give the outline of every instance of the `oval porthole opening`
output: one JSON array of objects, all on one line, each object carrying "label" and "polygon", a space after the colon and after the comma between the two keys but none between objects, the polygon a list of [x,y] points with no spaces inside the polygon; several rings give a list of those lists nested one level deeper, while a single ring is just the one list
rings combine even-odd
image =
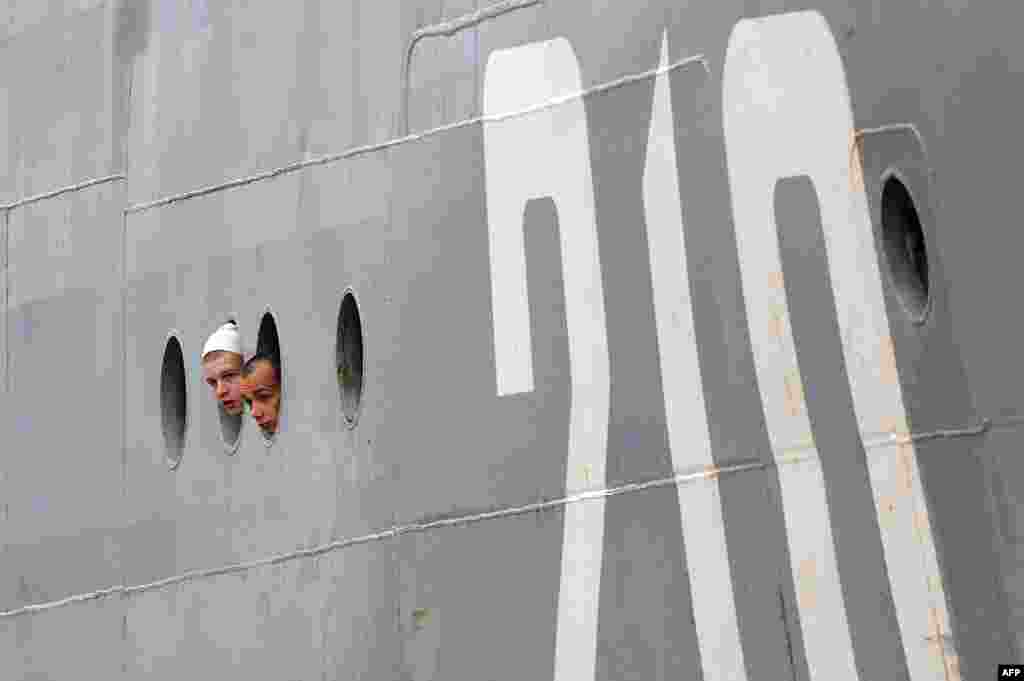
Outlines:
[{"label": "oval porthole opening", "polygon": [[[279,336],[275,320],[273,314],[267,310],[262,316],[257,334],[257,345],[255,357],[260,356],[268,356],[273,358],[273,362],[277,369],[277,378],[279,394],[277,405],[277,423],[275,431],[269,432],[261,427],[260,430],[265,446],[270,447],[274,442],[277,435],[280,431],[281,417],[284,402],[283,395],[283,366],[281,355]],[[250,415],[252,413],[250,405]]]},{"label": "oval porthole opening", "polygon": [[165,447],[165,455],[169,465],[173,470],[180,464],[184,451],[187,417],[187,385],[184,358],[180,342],[173,334],[166,343],[162,361],[160,388],[160,399],[162,422],[162,431]]},{"label": "oval porthole opening", "polygon": [[273,314],[268,311],[263,314],[258,328],[257,341],[257,354],[269,354],[280,360],[280,344],[278,332],[275,320]]},{"label": "oval porthole opening", "polygon": [[347,427],[352,428],[356,425],[360,410],[363,387],[364,368],[363,357],[363,338],[361,320],[356,299],[352,291],[348,290],[344,295],[339,310],[336,335],[336,373],[339,387],[342,413]]},{"label": "oval porthole opening", "polygon": [[926,242],[919,216],[912,196],[902,180],[893,172],[884,177],[881,201],[881,216],[883,247],[891,281],[897,296],[911,320],[918,324],[923,323],[927,316],[930,304],[929,267]]}]

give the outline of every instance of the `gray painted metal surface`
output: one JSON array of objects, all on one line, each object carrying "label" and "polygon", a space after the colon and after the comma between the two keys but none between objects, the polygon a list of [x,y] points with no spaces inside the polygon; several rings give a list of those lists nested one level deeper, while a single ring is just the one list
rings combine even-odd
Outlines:
[{"label": "gray painted metal surface", "polygon": [[[1018,256],[1024,237],[1015,227],[1024,69],[1023,4],[995,2],[629,2],[210,2],[203,0],[13,2],[0,11],[0,120],[6,133],[0,169],[0,245],[0,678],[533,679],[990,679],[997,663],[1024,662],[1024,518]],[[201,380],[198,353],[208,333],[234,315],[251,352],[261,316],[270,310],[280,333],[284,374],[282,430],[269,448],[249,421],[234,454],[224,447],[215,404]],[[913,195],[927,246],[931,306],[923,323],[908,316],[882,246],[882,182],[895,174]],[[357,426],[346,427],[335,372],[337,311],[347,286],[357,293],[364,336],[365,387]],[[168,467],[161,430],[160,361],[169,333],[178,336],[186,355],[188,433],[180,466]]]}]

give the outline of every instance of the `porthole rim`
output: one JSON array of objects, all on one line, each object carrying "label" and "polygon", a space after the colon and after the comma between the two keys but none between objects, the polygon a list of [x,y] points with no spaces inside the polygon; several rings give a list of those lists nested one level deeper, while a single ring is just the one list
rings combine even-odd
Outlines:
[{"label": "porthole rim", "polygon": [[[333,370],[338,388],[339,402],[339,410],[345,430],[354,431],[360,420],[362,412],[366,387],[366,356],[365,329],[364,316],[361,311],[360,298],[353,285],[347,285],[342,290],[336,319]],[[363,368],[361,384],[357,400],[357,404],[352,420],[346,415],[343,405],[344,396],[341,382],[337,378],[338,365],[337,361],[339,346],[339,334],[342,311],[345,301],[348,296],[352,297],[359,320],[360,330],[360,343],[362,350],[362,360]]]},{"label": "porthole rim", "polygon": [[273,434],[268,436],[262,429],[256,428],[259,432],[261,442],[267,450],[271,449],[277,442],[280,437],[283,426],[283,416],[285,403],[284,360],[282,346],[280,339],[278,315],[271,304],[267,303],[263,307],[258,317],[255,341],[252,356],[259,352],[260,344],[260,333],[265,317],[269,315],[273,324],[278,343],[278,359],[280,366],[280,387],[281,397],[278,418],[278,430]]},{"label": "porthole rim", "polygon": [[[886,266],[886,275],[898,301],[909,321],[916,326],[924,326],[929,320],[933,304],[933,295],[931,281],[931,261],[929,257],[929,246],[918,198],[907,176],[898,166],[891,165],[881,174],[878,197],[879,225],[882,250]],[[915,313],[908,304],[900,286],[896,281],[886,239],[886,229],[884,221],[884,194],[886,186],[890,180],[897,180],[910,198],[911,205],[917,217],[924,242],[925,254],[929,261],[929,269],[925,302],[919,314]]]},{"label": "porthole rim", "polygon": [[[180,467],[188,446],[189,432],[191,423],[190,414],[190,401],[188,397],[189,371],[185,356],[185,350],[182,340],[183,333],[178,328],[171,328],[165,335],[163,352],[161,358],[161,395],[162,391],[163,368],[168,346],[172,338],[176,340],[182,355],[182,372],[185,378],[184,383],[185,407],[183,421],[183,431],[181,443],[181,454],[176,460],[169,456],[167,443],[161,421],[161,438],[164,442],[163,458],[170,471],[175,471]],[[163,414],[163,404],[161,399],[160,409],[162,422]]]}]

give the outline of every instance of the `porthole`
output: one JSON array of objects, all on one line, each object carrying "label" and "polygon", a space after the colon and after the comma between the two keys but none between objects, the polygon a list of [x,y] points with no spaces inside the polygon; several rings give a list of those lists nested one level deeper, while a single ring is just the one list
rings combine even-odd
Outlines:
[{"label": "porthole", "polygon": [[167,461],[172,469],[179,465],[184,452],[187,417],[187,387],[184,358],[180,342],[173,334],[167,341],[163,355],[160,386],[160,401],[162,420],[162,431]]},{"label": "porthole", "polygon": [[275,320],[273,314],[268,311],[263,314],[258,330],[257,341],[257,354],[269,354],[280,360],[280,342]]},{"label": "porthole", "polygon": [[[278,331],[273,314],[268,311],[263,315],[258,329],[256,354],[246,361],[243,371],[243,381],[251,381],[253,377],[265,374],[256,372],[266,372],[270,375],[261,382],[265,385],[272,383],[276,384],[276,401],[248,399],[246,407],[262,433],[264,444],[268,447],[272,445],[277,434],[280,430],[281,416],[283,409],[283,368]],[[269,362],[271,366],[261,368],[257,365],[262,362]],[[272,419],[267,423],[260,422],[268,418]],[[267,426],[272,422],[272,427]]]},{"label": "porthole", "polygon": [[354,427],[358,419],[363,387],[363,339],[361,321],[356,298],[350,289],[343,296],[338,315],[336,337],[336,371],[340,394],[342,411],[345,422],[349,428]]},{"label": "porthole", "polygon": [[881,219],[883,247],[891,281],[897,296],[912,321],[922,324],[927,316],[930,304],[929,269],[926,241],[918,213],[913,198],[904,183],[896,174],[891,172],[884,178],[881,201]]}]

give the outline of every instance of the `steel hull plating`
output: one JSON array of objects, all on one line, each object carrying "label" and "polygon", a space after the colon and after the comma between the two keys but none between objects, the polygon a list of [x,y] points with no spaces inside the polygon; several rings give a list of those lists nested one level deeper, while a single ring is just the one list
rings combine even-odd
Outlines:
[{"label": "steel hull plating", "polygon": [[[0,116],[6,126],[0,294],[0,678],[533,679],[988,679],[999,663],[1024,662],[1024,514],[1018,308],[1023,233],[1014,228],[1024,97],[1024,4],[995,2],[617,2],[392,2],[214,3],[203,0],[18,2],[5,9]],[[279,328],[284,373],[282,427],[271,447],[247,421],[237,449],[227,447],[197,356],[207,335],[229,316],[238,320],[249,351],[266,310]],[[897,180],[913,201],[927,250],[927,303],[914,308],[897,257],[883,192]],[[338,307],[349,289],[359,302],[365,386],[354,426],[344,417],[336,370]],[[182,461],[169,468],[162,429],[161,356],[171,334],[181,342],[188,379]]]}]

